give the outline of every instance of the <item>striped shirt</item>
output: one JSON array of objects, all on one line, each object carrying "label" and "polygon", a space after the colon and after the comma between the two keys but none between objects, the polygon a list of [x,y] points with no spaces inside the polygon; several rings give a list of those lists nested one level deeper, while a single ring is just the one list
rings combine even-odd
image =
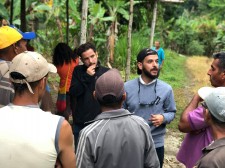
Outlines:
[{"label": "striped shirt", "polygon": [[0,60],[0,108],[10,103],[12,100],[14,96],[14,89],[12,84],[10,80],[9,79],[9,68],[10,62],[8,61]]}]

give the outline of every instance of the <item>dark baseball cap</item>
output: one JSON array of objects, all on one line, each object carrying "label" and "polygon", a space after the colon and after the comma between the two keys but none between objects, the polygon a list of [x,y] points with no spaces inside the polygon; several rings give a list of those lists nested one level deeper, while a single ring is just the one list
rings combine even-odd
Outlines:
[{"label": "dark baseball cap", "polygon": [[[146,56],[151,55],[158,55],[158,54],[155,50],[148,48],[144,48],[146,49],[142,49],[137,56],[137,62],[142,62],[145,58]],[[137,74],[141,74],[142,72],[137,66]]]},{"label": "dark baseball cap", "polygon": [[109,104],[114,103],[120,101],[125,91],[124,90],[124,83],[120,74],[118,70],[116,69],[111,69],[109,70],[98,78],[96,82],[95,89],[95,94],[98,101],[102,104]]}]

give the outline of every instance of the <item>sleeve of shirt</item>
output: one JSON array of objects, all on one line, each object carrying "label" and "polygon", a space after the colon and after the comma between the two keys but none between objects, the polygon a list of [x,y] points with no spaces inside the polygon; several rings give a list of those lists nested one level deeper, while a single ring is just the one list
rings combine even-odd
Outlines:
[{"label": "sleeve of shirt", "polygon": [[90,81],[92,77],[93,76],[88,75],[87,73],[83,73],[78,70],[76,66],[74,70],[75,71],[73,71],[71,83],[69,92],[71,96],[72,96],[76,97],[80,95],[84,92],[85,88],[85,84],[88,84]]},{"label": "sleeve of shirt", "polygon": [[175,117],[176,109],[176,105],[174,99],[174,95],[172,89],[169,90],[171,91],[169,91],[166,99],[164,103],[164,112],[163,114],[164,118],[164,122],[162,123],[166,124],[170,123],[174,118]]},{"label": "sleeve of shirt", "polygon": [[189,113],[188,114],[188,119],[192,129],[194,130],[198,130],[203,129],[209,126],[207,124],[204,120],[203,107],[200,106]]},{"label": "sleeve of shirt", "polygon": [[82,131],[79,138],[80,139],[78,144],[76,156],[77,160],[76,158],[76,167],[79,168],[83,168],[85,167],[90,168],[94,168],[94,162],[92,157],[91,154],[90,143],[89,145],[88,137],[84,134],[86,133]]},{"label": "sleeve of shirt", "polygon": [[145,139],[150,140],[146,142],[145,156],[144,160],[145,158],[144,163],[144,168],[159,168],[160,166],[157,154],[155,148],[154,143],[152,137],[150,133],[151,131],[150,132],[150,127],[148,126],[149,127],[146,132],[147,132],[147,136],[150,136]]}]

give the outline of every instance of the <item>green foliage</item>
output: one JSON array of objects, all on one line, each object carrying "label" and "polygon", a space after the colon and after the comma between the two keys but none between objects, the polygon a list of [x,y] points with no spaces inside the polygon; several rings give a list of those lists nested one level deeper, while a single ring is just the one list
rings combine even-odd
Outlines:
[{"label": "green foliage", "polygon": [[199,43],[199,41],[195,40],[191,42],[187,45],[187,54],[190,55],[203,55],[204,51],[204,46]]},{"label": "green foliage", "polygon": [[0,16],[2,16],[4,18],[9,18],[9,14],[7,10],[4,5],[0,3]]},{"label": "green foliage", "polygon": [[186,81],[184,80],[186,77],[186,75],[184,69],[186,59],[187,58],[173,51],[165,49],[165,59],[164,63],[163,68],[160,73],[159,79],[160,79],[168,83],[174,88],[179,88],[183,87]]},{"label": "green foliage", "polygon": [[[141,49],[146,48],[147,48],[149,44],[149,40],[148,36],[145,36],[139,32],[137,32],[132,34],[132,44],[131,48],[132,48],[131,54],[132,52],[131,61],[131,72],[135,73],[136,71],[136,57],[138,53],[139,53]],[[116,44],[115,51],[115,62],[113,66],[116,67],[121,70],[125,70],[126,66],[127,48],[127,37],[125,36],[120,36]]]},{"label": "green foliage", "polygon": [[223,22],[217,26],[217,30],[218,32],[217,36],[214,40],[214,41],[216,45],[216,52],[223,51],[221,50],[225,51],[225,22]]}]

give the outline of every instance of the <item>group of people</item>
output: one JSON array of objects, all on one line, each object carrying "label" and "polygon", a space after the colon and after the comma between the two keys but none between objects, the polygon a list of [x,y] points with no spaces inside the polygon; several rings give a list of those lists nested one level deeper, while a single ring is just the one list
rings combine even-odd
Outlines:
[{"label": "group of people", "polygon": [[[48,63],[44,57],[39,53],[27,50],[22,34],[13,27],[3,26],[0,30],[0,107],[0,142],[2,146],[0,152],[0,167],[76,167],[81,168],[85,167],[108,168],[143,167],[162,168],[164,157],[164,138],[166,131],[166,126],[175,118],[176,106],[172,87],[158,78],[159,72],[163,65],[164,59],[164,53],[156,41],[156,48],[144,48],[137,54],[137,73],[139,77],[124,83],[119,71],[102,66],[98,58],[97,48],[90,42],[80,45],[74,53],[66,44],[60,43],[55,47],[53,57],[53,64]],[[214,54],[214,60],[208,73],[211,83],[215,88],[207,87],[201,88],[181,115],[179,130],[187,134],[176,158],[188,167],[224,167],[225,163],[223,157],[225,118],[225,91],[223,87],[225,83],[225,53]],[[58,72],[61,79],[59,87],[66,86],[67,106],[63,117],[47,112],[39,108],[39,102],[43,101],[43,97],[46,91],[48,73]],[[69,113],[72,113],[73,123],[72,128],[67,120]],[[78,56],[84,64],[78,66]]]}]

